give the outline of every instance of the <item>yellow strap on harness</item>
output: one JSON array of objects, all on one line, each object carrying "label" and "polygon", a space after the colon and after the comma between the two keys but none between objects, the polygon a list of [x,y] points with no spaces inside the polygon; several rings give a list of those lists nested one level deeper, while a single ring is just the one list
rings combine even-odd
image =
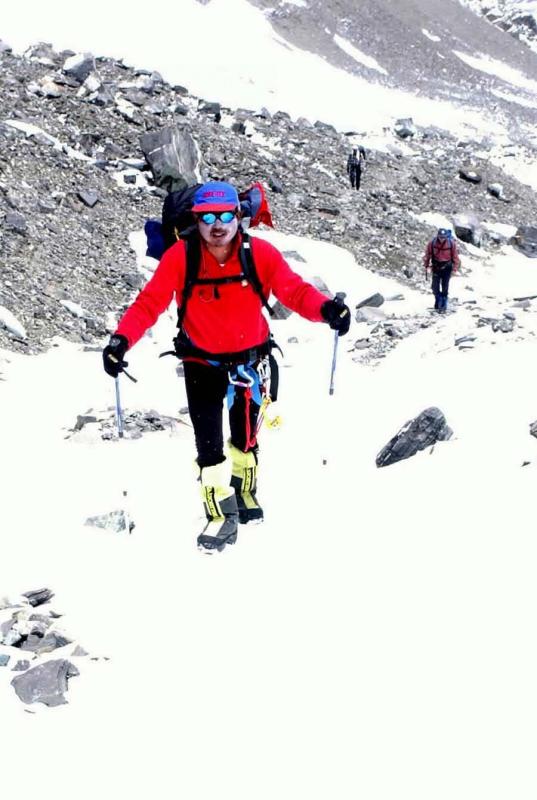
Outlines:
[{"label": "yellow strap on harness", "polygon": [[280,416],[274,414],[271,408],[272,402],[271,398],[267,395],[265,395],[260,407],[259,416],[264,421],[266,426],[271,429],[278,429],[282,424],[282,420]]}]

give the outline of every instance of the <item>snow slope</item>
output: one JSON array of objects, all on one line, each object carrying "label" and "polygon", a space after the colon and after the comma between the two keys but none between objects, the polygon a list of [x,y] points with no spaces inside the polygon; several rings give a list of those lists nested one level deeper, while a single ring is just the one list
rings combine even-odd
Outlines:
[{"label": "snow slope", "polygon": [[[13,673],[1,669],[3,785],[15,790],[29,762],[33,773],[60,775],[46,797],[94,796],[219,798],[421,798],[532,797],[535,791],[532,733],[537,701],[535,684],[536,646],[531,634],[537,591],[534,578],[536,549],[532,523],[535,443],[527,433],[536,411],[534,370],[525,367],[534,357],[535,312],[524,313],[525,340],[483,338],[473,353],[454,349],[453,339],[474,325],[469,313],[463,311],[403,342],[376,370],[355,364],[347,350],[354,331],[340,344],[335,396],[327,396],[332,336],[327,328],[295,317],[273,326],[286,354],[281,373],[280,432],[263,431],[259,495],[266,509],[265,525],[241,530],[238,544],[216,557],[201,556],[193,544],[202,521],[192,472],[193,438],[187,426],[132,441],[64,440],[78,413],[113,406],[113,382],[101,372],[100,355],[63,343],[36,359],[2,353],[3,499],[0,514],[4,557],[0,564],[0,587],[11,594],[46,584],[56,592],[54,607],[66,613],[65,625],[91,654],[111,660],[75,659],[82,675],[71,680],[68,707],[25,709],[7,684]],[[174,334],[171,311],[131,353],[130,366],[140,383],[121,382],[125,407],[174,414],[186,401],[172,359],[156,359]],[[379,471],[374,467],[375,454],[405,421],[432,403],[442,408],[457,437],[410,460]],[[275,236],[276,245],[301,252],[308,264],[294,264],[307,275],[330,273],[331,289],[345,288],[352,304],[375,288],[395,291],[354,264],[348,254],[331,245]],[[83,527],[85,517],[120,505],[125,489],[136,528],[130,537]],[[423,308],[430,299],[404,289],[409,314]],[[491,271],[508,262],[514,279],[526,266],[506,256]],[[478,272],[467,267],[465,276],[454,280],[454,296]]]}]

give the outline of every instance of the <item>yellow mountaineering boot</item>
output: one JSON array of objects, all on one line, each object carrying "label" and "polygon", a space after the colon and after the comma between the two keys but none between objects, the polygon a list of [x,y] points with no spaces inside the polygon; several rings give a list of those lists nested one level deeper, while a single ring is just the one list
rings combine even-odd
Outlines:
[{"label": "yellow mountaineering boot", "polygon": [[207,525],[198,537],[197,542],[200,549],[222,551],[227,544],[234,544],[237,538],[238,520],[237,500],[234,489],[230,484],[230,469],[229,458],[220,464],[202,468],[200,473],[202,498],[207,519]]},{"label": "yellow mountaineering boot", "polygon": [[263,521],[263,511],[258,502],[255,494],[257,487],[257,455],[255,451],[244,452],[229,443],[229,449],[232,461],[232,469],[231,486],[235,489],[238,507],[239,522],[244,524],[252,521],[259,522]]}]

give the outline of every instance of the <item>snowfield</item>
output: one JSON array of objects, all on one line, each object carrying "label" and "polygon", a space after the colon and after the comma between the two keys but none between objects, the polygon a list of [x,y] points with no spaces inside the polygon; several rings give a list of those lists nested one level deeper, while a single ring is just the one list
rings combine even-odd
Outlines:
[{"label": "snowfield", "polygon": [[[211,798],[394,797],[413,787],[413,797],[529,797],[530,734],[536,709],[536,648],[531,632],[537,592],[534,578],[536,549],[532,520],[536,444],[527,426],[537,415],[534,369],[536,312],[518,312],[525,327],[517,337],[482,338],[470,353],[453,347],[455,337],[475,328],[475,322],[464,309],[403,342],[376,368],[355,364],[348,350],[355,329],[340,343],[335,396],[328,396],[332,333],[297,317],[272,325],[286,356],[281,367],[280,431],[262,430],[259,496],[267,512],[264,526],[241,527],[238,544],[213,557],[198,553],[194,543],[202,522],[192,467],[193,443],[189,425],[134,440],[64,439],[79,413],[113,408],[113,383],[101,370],[100,355],[63,342],[35,359],[2,353],[3,497],[1,519],[4,558],[0,564],[0,586],[11,595],[46,584],[56,592],[53,607],[66,613],[64,626],[96,660],[74,658],[82,676],[70,679],[69,705],[55,709],[21,704],[8,684],[13,672],[0,670],[3,716],[3,750],[9,780],[24,772],[29,756],[36,775],[60,759],[62,780],[52,796],[102,796]],[[130,354],[130,368],[140,382],[120,381],[125,409],[152,409],[175,416],[186,401],[173,359],[157,359],[174,334],[171,310]],[[373,277],[336,246],[272,234],[278,247],[297,250],[308,262],[294,267],[327,277],[332,290],[345,289],[352,305],[376,289],[392,294],[401,286]],[[374,455],[407,420],[431,404],[441,407],[456,437],[407,461],[379,470]],[[136,528],[130,536],[83,526],[86,517],[122,506],[124,490]],[[430,296],[402,289],[406,299],[390,305],[414,314],[430,304]],[[504,267],[523,283],[524,261],[505,254],[488,270],[499,277]],[[454,296],[480,275],[477,266],[452,282]]]}]

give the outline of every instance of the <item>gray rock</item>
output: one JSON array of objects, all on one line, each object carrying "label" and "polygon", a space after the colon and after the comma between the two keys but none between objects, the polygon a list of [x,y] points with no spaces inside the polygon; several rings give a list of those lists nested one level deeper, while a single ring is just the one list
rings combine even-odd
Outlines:
[{"label": "gray rock", "polygon": [[54,593],[50,589],[46,588],[41,588],[43,589],[33,590],[23,593],[23,596],[26,597],[29,603],[32,607],[36,607],[46,603],[50,601],[54,597]]},{"label": "gray rock", "polygon": [[391,324],[387,324],[389,325],[385,325],[384,330],[386,335],[393,338],[403,338],[403,334],[400,328]]},{"label": "gray rock", "polygon": [[40,702],[50,707],[56,706],[67,702],[64,695],[68,690],[68,679],[80,674],[77,668],[70,662],[64,659],[49,661],[30,669],[23,674],[12,679],[11,684],[20,700],[26,704],[31,704]]},{"label": "gray rock", "polygon": [[32,633],[21,645],[20,649],[24,651],[34,652],[38,655],[51,652],[72,642],[65,636],[57,632],[52,632],[43,637]]},{"label": "gray rock", "polygon": [[474,184],[478,184],[482,182],[482,176],[477,173],[477,172],[473,170],[463,169],[459,169],[459,177],[464,180],[470,183]]},{"label": "gray rock", "polygon": [[147,100],[147,94],[141,91],[134,89],[129,89],[124,92],[124,96],[126,100],[135,106],[139,107],[143,107]]},{"label": "gray rock", "polygon": [[291,259],[296,261],[300,263],[307,263],[305,259],[298,252],[293,250],[292,251],[286,250],[288,251],[282,251],[282,255],[283,255],[285,259]]},{"label": "gray rock", "polygon": [[477,337],[473,335],[469,334],[459,337],[455,338],[455,346],[459,346],[463,344],[466,344],[475,342]]},{"label": "gray rock", "polygon": [[14,211],[8,211],[5,216],[4,223],[5,227],[18,233],[19,234],[23,235],[27,233],[27,223],[25,217],[21,213]]},{"label": "gray rock", "polygon": [[536,438],[537,438],[537,421],[534,421],[534,422],[530,424],[530,434]]},{"label": "gray rock", "polygon": [[284,320],[291,316],[292,310],[284,306],[279,300],[274,303],[272,307],[273,311],[273,319],[278,320]]},{"label": "gray rock", "polygon": [[216,102],[212,102],[201,100],[198,106],[198,110],[204,113],[211,114],[216,114],[221,112],[221,107],[220,103]]},{"label": "gray rock", "polygon": [[77,196],[87,207],[92,208],[99,202],[99,196],[95,192],[82,190],[77,192]]},{"label": "gray rock", "polygon": [[198,174],[200,155],[196,142],[187,130],[175,126],[163,128],[156,132],[143,135],[141,139],[141,148],[153,175],[156,186],[164,188],[169,191],[181,189],[198,182]]},{"label": "gray rock", "polygon": [[187,116],[189,111],[188,106],[181,102],[177,101],[172,106],[173,113],[177,114],[181,116]]},{"label": "gray rock", "polygon": [[149,101],[145,106],[145,112],[156,115],[161,115],[167,110],[163,104],[156,101]]},{"label": "gray rock", "polygon": [[445,441],[454,434],[447,424],[443,413],[438,408],[432,407],[426,409],[415,418],[407,422],[403,427],[388,443],[380,452],[376,459],[376,467],[383,467],[410,457],[439,441]]},{"label": "gray rock", "polygon": [[475,216],[470,214],[458,214],[453,219],[454,229],[457,237],[462,241],[480,247],[481,245],[483,233],[481,225]]},{"label": "gray rock", "polygon": [[30,661],[25,659],[22,659],[17,661],[12,669],[12,671],[24,671],[30,668]]},{"label": "gray rock", "polygon": [[88,424],[97,423],[97,417],[92,415],[77,415],[77,419],[75,425],[71,430],[74,432],[81,430]]},{"label": "gray rock", "polygon": [[385,299],[381,293],[376,293],[359,302],[355,307],[357,309],[364,307],[380,307],[384,303]]},{"label": "gray rock", "polygon": [[500,320],[493,320],[491,325],[493,332],[509,333],[513,331],[515,326],[515,319],[504,318]]},{"label": "gray rock", "polygon": [[89,653],[83,648],[79,645],[76,645],[71,654],[71,657],[85,657],[89,655]]},{"label": "gray rock", "polygon": [[10,656],[7,654],[0,653],[0,667],[4,667],[7,666],[10,660]]},{"label": "gray rock", "polygon": [[84,82],[89,75],[95,68],[95,59],[91,53],[84,53],[82,54],[77,54],[67,58],[63,65],[63,73],[81,84]]},{"label": "gray rock", "polygon": [[333,137],[338,136],[336,128],[332,125],[318,120],[314,123],[313,127],[320,131],[324,134]]},{"label": "gray rock", "polygon": [[504,190],[502,184],[498,183],[494,183],[487,186],[487,192],[494,197],[498,199],[504,199]]},{"label": "gray rock", "polygon": [[394,127],[395,132],[399,138],[405,139],[414,137],[416,135],[417,131],[412,118],[401,118],[396,121]]},{"label": "gray rock", "polygon": [[122,509],[93,517],[87,518],[84,524],[87,526],[97,527],[119,533],[127,532],[130,533],[134,526],[129,521],[128,515],[125,510]]},{"label": "gray rock", "polygon": [[268,176],[268,184],[271,190],[276,193],[279,194],[283,193],[283,184],[279,180],[272,176]]},{"label": "gray rock", "polygon": [[23,640],[23,636],[16,628],[12,628],[4,635],[3,639],[3,643],[7,646],[18,646]]},{"label": "gray rock", "polygon": [[537,227],[533,226],[520,226],[517,230],[515,236],[509,241],[514,247],[528,257],[533,258],[537,258]]}]

